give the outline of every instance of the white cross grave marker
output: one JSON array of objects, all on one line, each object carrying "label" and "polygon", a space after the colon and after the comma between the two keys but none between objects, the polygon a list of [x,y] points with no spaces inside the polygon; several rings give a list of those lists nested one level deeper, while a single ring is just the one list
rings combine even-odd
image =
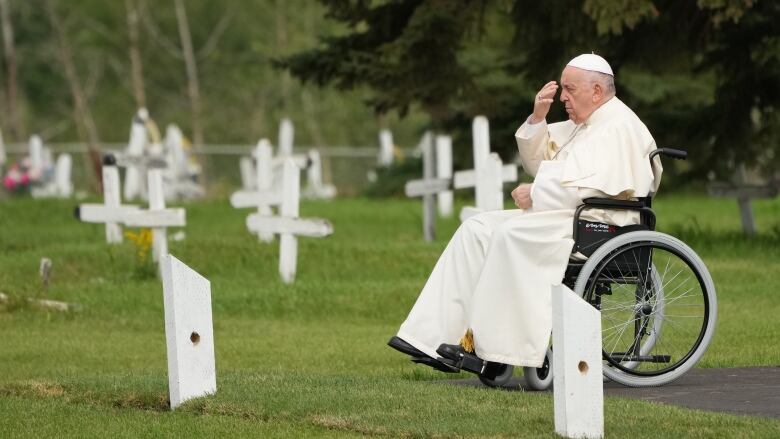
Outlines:
[{"label": "white cross grave marker", "polygon": [[410,181],[405,186],[405,193],[407,197],[412,197],[423,196],[423,225],[424,239],[427,241],[433,241],[435,237],[436,204],[435,199],[436,194],[449,191],[451,183],[450,178],[434,178],[434,158],[432,140],[432,136],[426,136],[427,141],[423,142],[420,146],[423,154],[423,179]]},{"label": "white cross grave marker", "polygon": [[553,330],[553,375],[555,432],[569,438],[601,438],[604,434],[601,319],[599,311],[563,285],[552,285]]},{"label": "white cross grave marker", "polygon": [[280,246],[279,269],[283,282],[292,283],[295,277],[297,262],[297,236],[324,237],[333,233],[333,227],[328,221],[321,219],[305,219],[299,218],[300,182],[300,169],[291,158],[283,164],[283,174],[282,195],[279,216],[268,216],[257,213],[249,215],[246,222],[249,230],[256,233],[262,232],[280,234]]},{"label": "white cross grave marker", "polygon": [[517,181],[517,167],[513,165],[503,165],[500,159],[496,153],[490,153],[488,120],[483,116],[474,117],[472,128],[473,142],[474,170],[457,171],[454,176],[453,187],[457,189],[475,187],[476,207],[464,207],[460,214],[460,219],[463,220],[479,212],[503,209],[503,201],[504,197],[502,189],[503,182]]},{"label": "white cross grave marker", "polygon": [[168,254],[167,227],[181,227],[186,225],[186,211],[182,208],[166,208],[162,180],[162,169],[148,169],[149,209],[132,211],[126,215],[123,221],[125,225],[133,227],[145,227],[152,228],[153,234],[153,258],[158,264],[162,264],[164,256]]},{"label": "white cross grave marker", "polygon": [[[272,206],[278,206],[281,202],[281,194],[279,190],[274,190],[272,182],[273,177],[272,158],[272,149],[270,143],[267,139],[261,139],[258,143],[253,153],[257,162],[255,167],[254,184],[255,190],[244,190],[238,191],[232,194],[230,200],[231,205],[235,208],[257,208],[257,214],[263,216],[268,216],[273,214]],[[259,240],[263,242],[272,242],[274,233],[262,231],[258,233]]]},{"label": "white cross grave marker", "polygon": [[102,173],[102,177],[104,200],[104,204],[83,204],[78,207],[76,211],[76,217],[82,221],[93,223],[106,223],[106,239],[108,244],[116,244],[122,242],[122,230],[120,224],[125,216],[131,211],[138,210],[140,207],[133,205],[121,205],[120,184],[119,172],[116,163],[115,158],[111,155],[106,155],[103,160]]},{"label": "white cross grave marker", "polygon": [[166,340],[167,344],[168,374],[169,390],[171,409],[175,409],[187,400],[216,393],[215,353],[213,331],[210,282],[173,256],[169,254],[164,257],[161,265],[164,299]]}]

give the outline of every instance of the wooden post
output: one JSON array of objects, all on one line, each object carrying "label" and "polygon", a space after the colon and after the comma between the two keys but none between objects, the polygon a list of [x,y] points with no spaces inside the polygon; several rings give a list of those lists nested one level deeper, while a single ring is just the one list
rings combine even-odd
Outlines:
[{"label": "wooden post", "polygon": [[73,187],[71,179],[72,160],[70,154],[64,153],[58,156],[55,168],[55,196],[62,198],[67,198],[71,196],[73,192]]},{"label": "wooden post", "polygon": [[553,339],[553,370],[555,430],[557,434],[570,438],[601,438],[604,434],[601,317],[599,311],[563,285],[552,285]]},{"label": "wooden post", "polygon": [[[283,166],[283,177],[282,200],[280,208],[280,216],[284,217],[297,218],[299,214],[300,186],[300,170],[292,160],[286,160]],[[294,234],[287,232],[280,233],[280,248],[279,271],[284,282],[291,283],[294,281],[297,263],[297,240]]]},{"label": "wooden post", "polygon": [[283,118],[280,124],[279,135],[278,156],[284,158],[293,156],[294,127],[289,118]]},{"label": "wooden post", "polygon": [[213,331],[210,282],[183,263],[171,255],[166,255],[161,264],[164,300],[169,390],[171,409],[175,409],[187,400],[216,393],[215,353]]},{"label": "wooden post", "polygon": [[[147,143],[147,134],[145,121],[148,117],[148,113],[145,108],[140,108],[133,119],[131,127],[129,143],[126,152],[126,157],[133,159],[137,159],[143,156]],[[131,161],[126,167],[124,190],[124,200],[130,200],[140,196],[144,193],[143,181],[142,180],[143,170],[139,164]]]},{"label": "wooden post", "polygon": [[44,167],[44,154],[42,140],[38,135],[32,135],[29,140],[30,171],[34,178],[41,178],[45,170]]},{"label": "wooden post", "polygon": [[[149,211],[165,209],[165,202],[162,181],[162,169],[149,169],[148,174],[149,202]],[[154,261],[161,263],[164,256],[168,254],[167,235],[166,227],[153,227],[153,255]]]},{"label": "wooden post", "polygon": [[[267,139],[261,139],[256,146],[256,180],[255,184],[258,192],[268,192],[272,191],[273,179],[272,156],[272,149],[270,143]],[[257,213],[260,215],[272,215],[273,211],[270,203],[259,202],[257,205]],[[262,242],[269,242],[273,241],[274,237],[273,233],[263,232],[258,232],[258,239]]]},{"label": "wooden post", "polygon": [[[442,135],[438,135],[435,140],[436,144],[436,177],[439,179],[451,179],[453,175],[452,152],[452,142],[450,136]],[[446,218],[451,217],[453,212],[453,193],[450,189],[437,194],[438,208],[439,215]]]},{"label": "wooden post", "polygon": [[243,191],[251,191],[256,188],[256,174],[254,165],[253,161],[251,157],[241,157],[239,163],[242,186]]},{"label": "wooden post", "polygon": [[382,129],[379,134],[380,148],[378,159],[378,167],[388,167],[392,165],[393,161],[393,140],[392,133],[387,129]]},{"label": "wooden post", "polygon": [[[425,241],[434,241],[436,233],[436,207],[434,194],[428,193],[423,195],[423,232]],[[428,139],[422,144],[423,162],[423,176],[424,180],[431,180],[435,178],[434,148],[432,141],[432,136],[428,136]]]}]

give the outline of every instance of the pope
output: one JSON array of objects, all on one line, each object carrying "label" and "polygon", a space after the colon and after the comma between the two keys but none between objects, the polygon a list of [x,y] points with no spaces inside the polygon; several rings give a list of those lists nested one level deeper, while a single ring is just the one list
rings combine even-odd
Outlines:
[{"label": "pope", "polygon": [[[533,112],[516,131],[515,136],[523,169],[534,178],[533,184],[522,184],[512,191],[512,197],[518,209],[485,212],[471,217],[462,223],[449,242],[433,269],[416,302],[395,336],[387,344],[412,357],[413,361],[426,364],[443,371],[455,371],[449,358],[455,359],[461,351],[472,353],[484,361],[518,366],[541,367],[548,347],[551,331],[551,285],[561,282],[570,258],[582,257],[572,253],[573,244],[572,233],[575,208],[586,198],[593,197],[628,200],[646,196],[657,191],[662,171],[658,157],[651,163],[648,156],[656,147],[653,137],[635,113],[616,97],[613,71],[605,59],[592,53],[574,57],[563,69],[559,82],[551,81],[544,85],[535,96]],[[637,212],[588,209],[581,214],[583,219],[621,226],[639,223]],[[545,118],[559,89],[561,101],[570,117],[566,121],[548,124]]]}]

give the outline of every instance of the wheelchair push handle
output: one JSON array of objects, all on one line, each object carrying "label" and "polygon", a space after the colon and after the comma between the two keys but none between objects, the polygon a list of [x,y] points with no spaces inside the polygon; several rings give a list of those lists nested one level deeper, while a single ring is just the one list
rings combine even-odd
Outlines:
[{"label": "wheelchair push handle", "polygon": [[670,148],[659,148],[650,153],[650,159],[652,160],[656,155],[661,154],[675,159],[686,160],[687,158],[687,151],[683,150],[676,149]]}]

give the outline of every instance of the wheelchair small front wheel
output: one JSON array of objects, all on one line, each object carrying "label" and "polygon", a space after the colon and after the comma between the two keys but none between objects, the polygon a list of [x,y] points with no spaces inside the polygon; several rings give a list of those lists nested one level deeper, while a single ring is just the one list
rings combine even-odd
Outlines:
[{"label": "wheelchair small front wheel", "polygon": [[552,350],[548,348],[542,367],[538,368],[532,367],[524,367],[524,377],[527,385],[531,390],[542,391],[547,390],[552,386],[553,380],[553,373]]},{"label": "wheelchair small front wheel", "polygon": [[480,381],[486,386],[496,388],[506,387],[513,376],[514,366],[500,363],[489,363],[484,372],[478,375]]}]

